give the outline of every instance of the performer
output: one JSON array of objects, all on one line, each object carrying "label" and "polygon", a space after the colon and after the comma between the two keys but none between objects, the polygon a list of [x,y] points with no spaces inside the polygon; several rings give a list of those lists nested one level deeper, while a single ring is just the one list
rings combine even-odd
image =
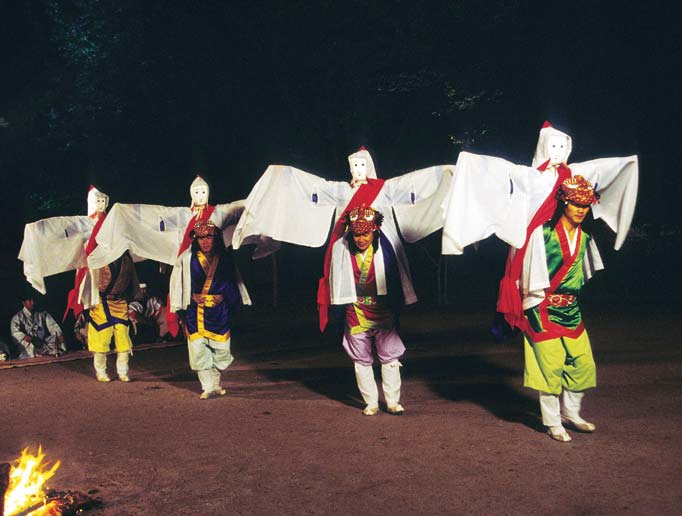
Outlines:
[{"label": "performer", "polygon": [[[351,182],[329,181],[289,166],[270,165],[254,187],[246,200],[244,212],[234,233],[233,246],[236,250],[242,244],[258,243],[260,247],[254,252],[254,258],[260,258],[275,250],[280,241],[319,248],[327,240],[331,219],[335,220],[325,255],[323,275],[319,282],[317,298],[320,331],[324,331],[328,321],[328,306],[358,303],[358,294],[352,268],[346,233],[349,214],[354,210],[371,206],[384,213],[379,248],[390,254],[391,274],[384,276],[384,258],[374,260],[379,295],[402,299],[398,305],[415,303],[417,299],[411,280],[408,263],[398,229],[406,241],[413,243],[439,229],[443,222],[442,204],[455,168],[450,165],[434,166],[387,180],[378,179],[371,154],[364,147],[348,156],[351,175]],[[393,333],[381,331],[376,344],[383,349],[387,345],[393,352],[382,356],[382,370],[386,383],[388,411],[392,413],[402,413],[404,409],[399,404],[400,376],[398,359],[405,350],[394,329]],[[364,353],[354,358],[359,386],[367,404],[364,413],[371,416],[377,413],[376,389],[367,348],[375,338],[374,327],[358,333],[358,325],[353,325],[359,337],[347,332],[343,343],[363,341]],[[387,288],[386,278],[395,282]]]},{"label": "performer", "polygon": [[15,345],[19,351],[19,359],[32,358],[38,355],[45,355],[58,356],[66,351],[62,330],[52,316],[46,311],[34,310],[35,304],[33,297],[26,295],[22,301],[23,308],[11,318],[10,331]]},{"label": "performer", "polygon": [[524,385],[539,392],[542,420],[551,438],[561,442],[568,442],[572,439],[562,424],[562,419],[581,432],[594,432],[597,426],[581,418],[580,411],[584,391],[596,386],[596,369],[588,336],[583,324],[578,300],[582,286],[592,275],[594,271],[604,269],[593,238],[582,230],[582,223],[598,197],[590,183],[581,176],[574,176],[563,181],[556,194],[559,205],[555,216],[550,222],[536,228],[530,237],[524,258],[521,286],[525,316],[523,323],[525,367],[524,372]]},{"label": "performer", "polygon": [[575,175],[581,175],[591,182],[601,194],[601,202],[593,208],[594,219],[603,219],[616,234],[615,249],[620,249],[627,235],[634,213],[638,184],[638,156],[604,158],[566,165],[572,149],[572,137],[544,122],[531,167],[516,165],[499,158],[462,152],[458,158],[456,175],[452,181],[446,202],[442,254],[462,254],[464,247],[494,234],[512,246],[503,279],[500,284],[498,310],[511,327],[522,327],[523,313],[518,285],[526,247],[531,233],[550,219],[556,207],[554,192],[564,180]]},{"label": "performer", "polygon": [[249,194],[243,214],[234,233],[233,246],[236,250],[243,244],[257,243],[261,246],[254,252],[254,258],[260,258],[276,250],[276,244],[282,241],[312,247],[322,246],[327,241],[331,219],[336,220],[325,257],[323,278],[319,281],[318,300],[320,331],[324,330],[327,323],[327,306],[334,303],[329,290],[329,271],[331,260],[331,250],[335,242],[344,235],[344,217],[353,209],[363,205],[382,210],[385,216],[381,231],[395,249],[406,305],[417,301],[410,277],[408,264],[398,229],[407,242],[413,243],[441,228],[443,223],[442,202],[448,190],[454,169],[451,165],[435,166],[405,174],[388,180],[378,179],[371,154],[363,147],[348,156],[351,174],[351,182],[328,181],[290,166],[270,165]]},{"label": "performer", "polygon": [[[112,209],[97,236],[97,249],[88,256],[89,267],[100,267],[112,261],[128,251],[135,261],[150,259],[174,266],[170,281],[166,318],[169,332],[175,337],[179,331],[178,322],[173,313],[189,305],[191,290],[183,290],[182,284],[189,284],[190,279],[191,235],[194,226],[197,222],[211,220],[224,234],[225,240],[231,241],[235,225],[244,208],[243,201],[217,205],[209,205],[209,186],[203,178],[197,176],[190,186],[191,207],[170,207],[140,204],[116,204]],[[237,275],[236,280],[244,305],[250,305],[251,301],[241,278]]]},{"label": "performer", "polygon": [[107,265],[90,272],[93,277],[93,283],[97,285],[100,302],[88,309],[88,331],[87,342],[88,348],[93,354],[93,360],[97,380],[101,382],[111,382],[110,378],[107,373],[107,359],[106,355],[110,350],[111,341],[113,337],[117,354],[116,367],[119,380],[126,383],[130,381],[129,372],[129,357],[132,352],[132,344],[129,333],[128,302],[139,297],[139,286],[133,261],[127,253]]},{"label": "performer", "polygon": [[[235,280],[235,268],[231,256],[225,247],[221,233],[212,221],[200,220],[193,227],[191,233],[192,242],[189,277],[189,284],[183,282],[182,289],[191,293],[191,299],[187,305],[181,307],[184,321],[183,327],[187,338],[190,366],[196,372],[202,387],[201,400],[217,396],[224,396],[226,391],[221,385],[221,374],[233,361],[231,350],[231,328],[233,314],[241,299]],[[180,262],[179,267],[183,267],[184,262]],[[180,271],[185,278],[184,270]]]},{"label": "performer", "polygon": [[91,185],[87,195],[87,216],[67,216],[53,217],[26,224],[24,232],[24,237],[18,258],[24,262],[24,273],[28,282],[40,293],[46,294],[44,277],[76,269],[77,270],[74,288],[69,294],[66,312],[73,307],[76,317],[82,309],[98,302],[97,291],[91,288],[90,281],[86,266],[86,257],[96,246],[95,236],[104,221],[109,197]]},{"label": "performer", "polygon": [[346,321],[342,343],[345,350],[353,362],[359,390],[365,402],[364,415],[372,416],[378,413],[378,392],[373,369],[373,343],[381,364],[382,386],[388,414],[403,415],[404,409],[400,402],[401,381],[399,360],[406,348],[396,330],[398,313],[404,301],[396,253],[388,239],[380,230],[384,215],[373,209],[362,206],[349,211],[345,236],[333,243],[331,269],[329,278],[333,304],[345,304]]},{"label": "performer", "polygon": [[76,269],[74,287],[69,294],[65,316],[72,309],[76,318],[84,309],[88,311],[88,348],[92,351],[97,380],[106,382],[110,380],[106,373],[106,355],[113,335],[115,337],[119,378],[123,381],[129,381],[127,365],[130,350],[127,321],[127,300],[137,294],[137,281],[130,255],[118,261],[119,255],[94,267],[87,267],[87,259],[97,248],[96,238],[105,221],[109,197],[91,185],[87,195],[88,216],[53,217],[26,225],[19,258],[24,261],[24,272],[28,281],[41,293],[45,293],[44,276]]}]

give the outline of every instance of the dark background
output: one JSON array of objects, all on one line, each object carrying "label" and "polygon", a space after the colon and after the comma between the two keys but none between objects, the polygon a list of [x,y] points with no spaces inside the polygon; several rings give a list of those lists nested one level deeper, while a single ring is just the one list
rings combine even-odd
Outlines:
[{"label": "dark background", "polygon": [[[1,2],[0,58],[0,169],[4,230],[0,235],[3,294],[0,321],[8,321],[25,286],[18,256],[24,223],[51,216],[86,214],[86,191],[91,182],[117,202],[139,202],[177,206],[189,204],[188,186],[198,172],[209,181],[213,204],[244,198],[269,163],[287,163],[332,180],[348,180],[347,155],[363,144],[372,152],[380,177],[388,178],[433,164],[453,163],[462,149],[530,164],[541,123],[546,119],[575,138],[570,163],[601,157],[638,154],[640,161],[640,194],[631,236],[618,254],[611,250],[613,237],[599,222],[593,226],[608,267],[588,288],[586,301],[606,309],[659,310],[679,307],[679,262],[682,236],[680,209],[680,122],[681,54],[677,10],[672,2],[576,2],[466,1],[286,2],[29,0],[24,2]],[[407,249],[421,300],[435,303],[436,265],[447,263],[448,301],[458,311],[477,303],[493,308],[505,253],[504,246],[492,239],[461,257],[439,259],[439,234]],[[286,246],[278,255],[279,302],[310,298],[311,310],[323,251]],[[247,251],[237,256],[257,302],[271,303],[271,259],[250,264]],[[72,273],[49,279],[44,306],[61,315]],[[148,265],[143,273],[149,283],[153,273]]]}]

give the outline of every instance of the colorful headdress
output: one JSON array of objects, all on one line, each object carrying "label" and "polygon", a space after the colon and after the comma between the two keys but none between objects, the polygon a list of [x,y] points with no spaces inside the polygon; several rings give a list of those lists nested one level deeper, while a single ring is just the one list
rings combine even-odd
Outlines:
[{"label": "colorful headdress", "polygon": [[213,236],[217,234],[218,229],[216,225],[212,221],[200,220],[193,227],[192,232],[195,237],[199,238],[209,236]]},{"label": "colorful headdress", "polygon": [[599,198],[599,194],[595,192],[593,187],[590,182],[586,180],[583,176],[577,175],[565,180],[560,186],[556,194],[556,198],[560,201],[571,201],[580,205],[588,206],[597,202]]},{"label": "colorful headdress", "polygon": [[348,226],[354,235],[362,235],[379,229],[383,221],[383,214],[370,207],[365,207],[364,204],[359,207],[353,208],[348,214]]}]

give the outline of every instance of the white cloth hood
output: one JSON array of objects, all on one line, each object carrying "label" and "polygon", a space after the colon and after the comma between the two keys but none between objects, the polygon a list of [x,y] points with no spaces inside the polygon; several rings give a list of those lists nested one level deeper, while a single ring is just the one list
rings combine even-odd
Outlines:
[{"label": "white cloth hood", "polygon": [[549,122],[545,122],[540,131],[539,138],[534,156],[532,162],[532,167],[537,168],[549,159],[549,155],[547,149],[549,138],[553,136],[559,136],[567,139],[567,146],[566,163],[572,151],[572,138],[567,134],[552,127]]},{"label": "white cloth hood", "polygon": [[190,189],[189,189],[192,201],[190,208],[194,208],[197,204],[196,193],[195,195],[194,189],[198,187],[205,187],[206,191],[206,196],[205,203],[199,206],[204,206],[208,204],[208,202],[210,191],[208,183],[200,176],[198,174],[190,186]]},{"label": "white cloth hood", "polygon": [[374,164],[371,156],[369,152],[362,146],[358,151],[349,155],[348,158],[349,165],[352,167],[352,158],[358,158],[366,160],[367,167],[366,168],[367,174],[367,178],[377,179],[377,176]]},{"label": "white cloth hood", "polygon": [[87,215],[91,216],[95,214],[97,210],[97,198],[105,198],[105,212],[108,207],[109,201],[109,196],[100,191],[91,184],[87,196]]}]

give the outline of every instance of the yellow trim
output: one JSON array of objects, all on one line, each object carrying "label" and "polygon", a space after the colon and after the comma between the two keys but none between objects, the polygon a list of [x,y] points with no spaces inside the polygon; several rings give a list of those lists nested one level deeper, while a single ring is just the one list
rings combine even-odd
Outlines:
[{"label": "yellow trim", "polygon": [[204,300],[204,306],[208,308],[213,307],[217,305],[216,299],[219,295],[212,295],[208,294],[208,295],[203,296]]},{"label": "yellow trim", "polygon": [[358,325],[350,330],[351,335],[353,335],[367,331],[368,328],[372,328],[370,322],[365,318],[364,314],[357,303],[353,303],[353,308],[358,319]]},{"label": "yellow trim", "polygon": [[[358,281],[358,285],[363,293],[374,254],[372,245],[370,245],[366,251],[364,259],[360,253],[355,254],[356,261],[361,273]],[[352,305],[358,319],[358,326],[351,329],[351,335],[361,333],[372,327],[371,323],[367,320],[357,302]]]},{"label": "yellow trim", "polygon": [[362,290],[366,284],[367,278],[371,265],[373,257],[373,245],[370,245],[367,249],[364,256],[364,261],[361,253],[355,254],[356,261],[361,273],[358,282]]},{"label": "yellow trim", "polygon": [[225,342],[229,340],[231,336],[231,332],[229,331],[223,335],[217,334],[204,329],[188,335],[188,339],[191,341],[203,337],[205,337],[218,342]]},{"label": "yellow trim", "polygon": [[[124,300],[106,300],[111,316],[125,321],[129,320],[128,303]],[[91,319],[98,325],[101,325],[108,322],[112,322],[107,316],[102,303],[98,303],[98,304],[90,308],[89,314]]]},{"label": "yellow trim", "polygon": [[217,341],[224,342],[229,338],[229,332],[224,335],[217,334],[205,329],[204,324],[204,310],[206,306],[210,307],[215,306],[214,297],[208,294],[213,281],[218,264],[220,260],[220,256],[214,256],[210,263],[202,251],[197,251],[197,257],[203,270],[206,274],[206,278],[202,288],[201,295],[206,298],[210,298],[210,305],[203,303],[198,304],[197,309],[197,332],[189,336],[191,340],[203,336]]}]

